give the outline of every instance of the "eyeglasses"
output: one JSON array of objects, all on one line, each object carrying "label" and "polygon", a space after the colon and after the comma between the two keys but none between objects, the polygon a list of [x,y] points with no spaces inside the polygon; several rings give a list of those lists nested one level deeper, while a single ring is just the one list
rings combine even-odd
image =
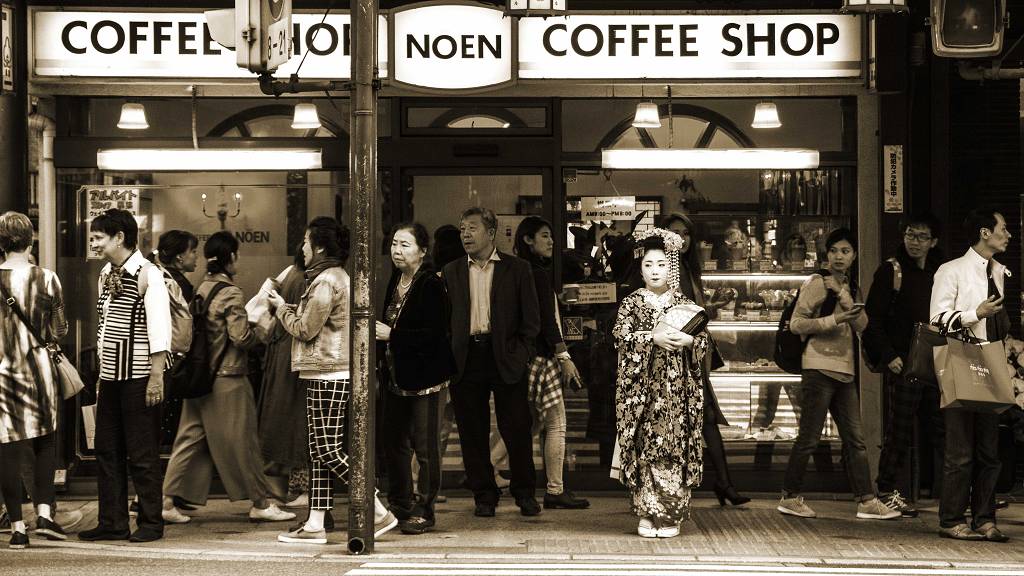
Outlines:
[{"label": "eyeglasses", "polygon": [[909,231],[905,233],[904,238],[908,240],[911,240],[923,243],[931,241],[933,238],[930,234],[924,233],[913,233]]}]

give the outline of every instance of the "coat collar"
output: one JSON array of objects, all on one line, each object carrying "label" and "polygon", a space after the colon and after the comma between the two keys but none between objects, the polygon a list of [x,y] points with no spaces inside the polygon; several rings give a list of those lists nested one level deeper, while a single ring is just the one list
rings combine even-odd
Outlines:
[{"label": "coat collar", "polygon": [[[968,262],[973,265],[981,266],[987,268],[989,262],[971,247],[967,249],[963,257]],[[991,261],[993,268],[993,277],[997,278],[1003,276],[1007,268],[993,257]]]}]

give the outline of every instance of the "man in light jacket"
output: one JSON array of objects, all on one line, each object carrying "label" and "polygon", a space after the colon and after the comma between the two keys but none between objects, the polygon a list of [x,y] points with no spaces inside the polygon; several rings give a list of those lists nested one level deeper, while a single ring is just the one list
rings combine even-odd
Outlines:
[{"label": "man in light jacket", "polygon": [[[998,415],[991,413],[979,413],[957,408],[944,409],[945,433],[944,478],[940,502],[940,536],[963,540],[985,540],[1003,543],[1009,539],[996,526],[995,505],[995,489],[1001,465],[998,454]],[[964,255],[940,266],[935,275],[929,313],[933,321],[943,321],[955,312],[960,312],[959,320],[954,323],[953,329],[968,329],[981,340],[999,341],[1007,336],[1010,322],[1003,307],[1004,281],[1008,273],[1006,267],[994,260],[995,255],[1006,251],[1011,236],[1002,215],[991,208],[979,208],[969,212],[963,227],[972,244]],[[969,504],[973,518],[971,526],[966,523],[965,514]]]}]

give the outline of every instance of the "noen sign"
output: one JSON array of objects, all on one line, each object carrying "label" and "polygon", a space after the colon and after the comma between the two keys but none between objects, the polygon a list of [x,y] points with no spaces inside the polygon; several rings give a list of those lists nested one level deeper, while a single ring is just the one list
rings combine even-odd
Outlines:
[{"label": "noen sign", "polygon": [[466,5],[437,5],[394,11],[394,78],[396,82],[423,88],[455,90],[499,86],[512,81],[513,38],[511,19],[504,17],[502,11],[483,7]]}]

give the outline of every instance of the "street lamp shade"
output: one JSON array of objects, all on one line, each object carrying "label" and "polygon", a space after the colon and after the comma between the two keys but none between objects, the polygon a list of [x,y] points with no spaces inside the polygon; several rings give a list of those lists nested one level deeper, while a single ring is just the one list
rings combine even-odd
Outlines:
[{"label": "street lamp shade", "polygon": [[291,126],[294,129],[318,129],[322,127],[315,104],[307,102],[297,104],[294,109],[293,120]]},{"label": "street lamp shade", "polygon": [[149,129],[149,125],[147,120],[144,106],[140,103],[132,102],[126,102],[122,107],[120,117],[117,126],[120,129],[137,130]]},{"label": "street lamp shade", "polygon": [[755,106],[754,118],[751,126],[756,129],[765,129],[778,128],[782,126],[778,112],[777,105],[773,102],[760,102]]},{"label": "street lamp shade", "polygon": [[635,115],[632,126],[636,128],[660,128],[661,124],[658,106],[652,102],[642,102],[637,104]]}]

